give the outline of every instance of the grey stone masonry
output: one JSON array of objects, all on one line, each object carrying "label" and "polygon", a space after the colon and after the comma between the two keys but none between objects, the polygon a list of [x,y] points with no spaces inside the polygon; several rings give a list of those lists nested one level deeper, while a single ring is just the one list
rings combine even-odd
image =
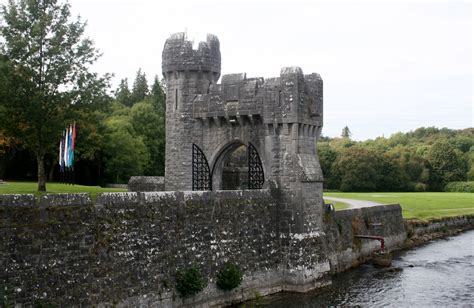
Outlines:
[{"label": "grey stone masonry", "polygon": [[132,176],[129,181],[128,184],[128,190],[133,192],[144,191],[163,191],[164,189],[164,177],[160,176]]},{"label": "grey stone masonry", "polygon": [[222,189],[222,180],[223,166],[226,156],[240,146],[252,144],[258,152],[263,168],[265,187],[272,185],[278,190],[281,198],[279,205],[282,211],[281,227],[286,230],[311,232],[320,229],[322,208],[322,184],[323,178],[316,150],[316,143],[320,135],[323,121],[323,83],[319,74],[315,73],[305,75],[300,67],[285,67],[281,69],[279,77],[266,79],[262,78],[250,78],[244,73],[224,75],[219,85],[217,82],[220,76],[220,45],[217,37],[209,34],[206,42],[199,42],[199,47],[194,49],[184,33],[174,34],[166,41],[163,52],[162,72],[166,81],[167,100],[166,105],[166,143],[165,190],[193,190],[193,165],[192,148],[194,143],[202,150],[208,162],[213,191]]},{"label": "grey stone masonry", "polygon": [[[278,195],[275,190],[256,190],[136,192],[98,193],[95,204],[91,204],[89,194],[68,194],[51,195],[38,201],[32,195],[0,196],[0,305],[7,307],[57,306],[62,307],[217,307],[284,290],[304,292],[329,283],[329,274],[341,271],[362,261],[380,247],[380,243],[354,238],[358,233],[385,236],[387,248],[391,249],[405,241],[405,232],[400,205],[380,206],[324,214],[324,227],[321,231],[303,232],[281,232],[280,224],[284,217],[278,206]],[[208,283],[205,289],[194,297],[181,298],[176,290],[176,278],[179,271],[187,269],[197,265]],[[232,291],[220,291],[216,285],[216,275],[227,261],[236,264],[244,274],[242,284]]]}]

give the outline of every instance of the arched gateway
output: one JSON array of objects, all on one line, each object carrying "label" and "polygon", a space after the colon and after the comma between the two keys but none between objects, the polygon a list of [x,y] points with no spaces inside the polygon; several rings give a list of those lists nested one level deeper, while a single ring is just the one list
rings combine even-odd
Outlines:
[{"label": "arched gateway", "polygon": [[322,212],[322,174],[316,151],[316,142],[321,132],[323,116],[322,80],[317,73],[305,75],[299,67],[282,68],[279,77],[266,79],[262,78],[248,78],[244,73],[224,75],[219,85],[221,66],[220,44],[216,36],[211,35],[195,49],[184,33],[173,34],[166,42],[163,51],[162,70],[166,83],[166,147],[165,190],[206,190],[275,188],[282,208],[291,208],[292,220],[300,217],[307,222]]}]

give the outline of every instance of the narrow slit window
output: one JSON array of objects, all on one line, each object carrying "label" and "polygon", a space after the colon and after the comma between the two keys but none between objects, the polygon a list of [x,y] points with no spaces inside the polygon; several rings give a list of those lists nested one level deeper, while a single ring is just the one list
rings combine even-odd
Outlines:
[{"label": "narrow slit window", "polygon": [[178,108],[178,89],[175,89],[175,110],[179,109]]},{"label": "narrow slit window", "polygon": [[279,90],[278,95],[278,106],[281,106],[281,90]]}]

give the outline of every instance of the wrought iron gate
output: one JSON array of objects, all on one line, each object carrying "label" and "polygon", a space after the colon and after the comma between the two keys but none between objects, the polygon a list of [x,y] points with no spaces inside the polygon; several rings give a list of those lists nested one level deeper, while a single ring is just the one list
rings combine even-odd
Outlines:
[{"label": "wrought iron gate", "polygon": [[262,163],[258,153],[255,147],[249,142],[248,149],[248,163],[249,189],[261,189],[263,185],[264,181],[264,173]]},{"label": "wrought iron gate", "polygon": [[200,148],[195,144],[193,144],[192,151],[192,190],[212,190],[212,179],[210,170],[208,162],[204,154]]}]

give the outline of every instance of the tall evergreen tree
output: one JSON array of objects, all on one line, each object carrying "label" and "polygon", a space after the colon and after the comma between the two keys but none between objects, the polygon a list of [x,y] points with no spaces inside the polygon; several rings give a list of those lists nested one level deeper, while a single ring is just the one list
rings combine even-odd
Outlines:
[{"label": "tall evergreen tree", "polygon": [[134,81],[131,97],[131,105],[135,104],[135,103],[143,101],[148,95],[149,94],[149,90],[147,81],[145,73],[141,71],[141,67],[137,72],[136,77]]},{"label": "tall evergreen tree", "polygon": [[158,112],[163,113],[163,118],[164,116],[166,103],[165,105],[165,99],[166,99],[164,90],[162,84],[159,80],[157,75],[155,75],[154,80],[154,82],[151,89],[151,94],[153,101],[152,101],[155,108]]},{"label": "tall evergreen tree", "polygon": [[349,129],[348,126],[345,126],[342,131],[341,136],[343,138],[347,138],[349,139],[352,135],[352,134]]},{"label": "tall evergreen tree", "polygon": [[126,78],[121,80],[118,88],[115,93],[115,99],[121,103],[127,106],[131,106],[131,93],[128,86],[128,79]]},{"label": "tall evergreen tree", "polygon": [[85,23],[80,20],[70,21],[71,14],[69,3],[62,4],[55,0],[10,0],[8,4],[1,6],[0,31],[3,38],[2,51],[4,63],[0,72],[8,85],[0,104],[0,123],[5,131],[16,138],[36,155],[38,174],[38,191],[46,191],[46,182],[44,158],[46,153],[55,149],[62,131],[69,121],[73,120],[74,111],[88,105],[98,97],[103,97],[108,83],[109,76],[100,77],[89,71],[89,66],[97,60],[100,54],[94,47],[92,41],[84,36]]}]

